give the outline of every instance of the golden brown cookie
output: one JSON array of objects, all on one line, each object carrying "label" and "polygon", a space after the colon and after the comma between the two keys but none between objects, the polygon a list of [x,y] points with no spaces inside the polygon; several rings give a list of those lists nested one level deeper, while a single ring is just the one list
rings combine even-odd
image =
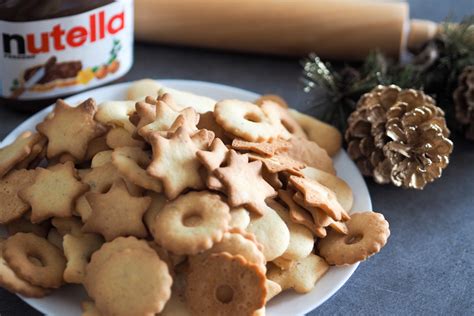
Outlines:
[{"label": "golden brown cookie", "polygon": [[57,230],[60,235],[63,236],[67,234],[70,234],[76,236],[81,236],[82,234],[82,230],[83,224],[79,218],[77,217],[69,217],[67,218],[52,218],[51,223]]},{"label": "golden brown cookie", "polygon": [[335,175],[336,171],[333,165],[333,162],[331,158],[324,149],[323,149],[316,143],[300,137],[293,137],[288,141],[289,143],[288,150],[284,153],[293,159],[302,162],[307,166],[322,170],[328,173]]},{"label": "golden brown cookie", "polygon": [[185,127],[180,127],[174,135],[169,139],[163,137],[158,134],[150,134],[150,141],[153,148],[153,159],[147,170],[149,174],[159,179],[163,183],[166,196],[170,199],[176,198],[185,188],[202,189],[204,186],[199,170],[201,164],[196,157],[196,152],[207,148],[208,141],[207,134],[199,132],[191,136],[189,130]]},{"label": "golden brown cookie", "polygon": [[95,302],[97,308],[103,315],[130,315],[130,310],[135,315],[153,315],[161,312],[171,295],[171,291],[172,279],[169,273],[167,265],[158,256],[155,252],[146,251],[142,249],[127,249],[112,254],[99,268],[93,275],[94,279],[89,281],[94,288],[93,295],[91,295]]},{"label": "golden brown cookie", "polygon": [[106,139],[106,135],[104,135],[93,139],[89,142],[85,158],[86,161],[90,160],[97,154],[101,152],[106,151],[110,149],[107,144]]},{"label": "golden brown cookie", "polygon": [[277,139],[267,142],[250,142],[237,138],[232,141],[232,148],[236,150],[243,151],[251,151],[257,154],[270,157],[274,155],[279,152],[286,152],[291,144],[286,141],[287,140]]},{"label": "golden brown cookie", "polygon": [[261,268],[264,273],[266,272],[266,260],[262,252],[263,246],[259,244],[254,235],[239,229],[232,229],[225,233],[222,240],[213,245],[213,247],[198,256],[192,257],[189,260],[204,260],[208,255],[219,253],[226,252],[233,256],[240,255],[245,258],[248,262],[256,265]]},{"label": "golden brown cookie", "polygon": [[31,222],[37,223],[54,216],[59,217],[67,217],[72,216],[75,200],[81,195],[88,190],[89,186],[81,182],[77,179],[76,171],[73,163],[69,162],[68,163],[55,165],[46,169],[41,168],[37,169],[37,174],[34,183],[26,187],[18,192],[19,197],[29,204],[32,209]]},{"label": "golden brown cookie", "polygon": [[304,163],[294,159],[283,153],[276,154],[270,157],[263,156],[253,153],[249,153],[248,156],[251,161],[261,161],[269,173],[273,173],[286,172],[293,175],[302,176],[300,170],[306,167]]},{"label": "golden brown cookie", "polygon": [[13,170],[7,174],[4,178],[0,179],[0,224],[6,224],[18,219],[29,210],[29,205],[22,200],[18,195],[18,192],[23,188],[32,184],[34,181],[36,174],[35,170],[23,170]]},{"label": "golden brown cookie", "polygon": [[279,268],[272,265],[268,268],[267,278],[279,284],[283,290],[292,288],[299,293],[309,293],[314,287],[316,282],[326,273],[329,268],[328,264],[321,258],[311,253],[308,257],[298,260],[289,270],[282,270]]},{"label": "golden brown cookie", "polygon": [[108,242],[119,236],[129,236],[146,237],[147,232],[142,220],[144,214],[148,208],[151,202],[151,198],[147,197],[135,197],[130,194],[123,180],[117,180],[106,194],[91,192],[86,194],[86,198],[90,205],[93,213],[87,219],[83,228],[83,232],[97,233],[103,235]]},{"label": "golden brown cookie", "polygon": [[216,121],[213,112],[209,111],[200,115],[199,123],[197,124],[197,128],[200,129],[206,129],[211,131],[214,132],[216,138],[222,139],[223,143],[227,144],[231,143],[231,139],[230,139],[225,131]]},{"label": "golden brown cookie", "polygon": [[137,196],[141,195],[143,189],[131,182],[123,178],[111,160],[111,161],[97,167],[94,167],[91,169],[82,173],[81,180],[90,187],[90,191],[93,192],[103,193],[109,190],[113,183],[119,180],[123,180],[131,194]]},{"label": "golden brown cookie", "polygon": [[217,242],[221,240],[231,218],[229,211],[229,206],[221,200],[220,196],[206,191],[192,192],[182,195],[175,200],[166,204],[161,211],[157,213],[151,230],[153,234],[155,241],[166,249],[176,254],[188,254],[193,255],[210,248]]},{"label": "golden brown cookie", "polygon": [[303,129],[308,137],[308,139],[317,143],[321,147],[326,150],[328,154],[332,157],[339,152],[342,145],[342,135],[338,129],[333,126],[318,120],[308,115],[299,112],[293,109],[289,109],[290,114]]},{"label": "golden brown cookie", "polygon": [[149,175],[146,171],[146,168],[150,165],[151,160],[148,154],[143,150],[137,147],[122,147],[114,150],[112,157],[112,162],[122,177],[135,184],[143,188],[157,192],[161,192],[163,190],[161,181]]},{"label": "golden brown cookie", "polygon": [[[30,169],[38,167],[43,160],[46,156],[46,147],[47,141],[46,137],[39,134],[40,136],[35,144],[31,148],[31,150],[28,156],[15,165],[15,169]],[[33,139],[37,136],[32,136]]]},{"label": "golden brown cookie", "polygon": [[91,140],[100,136],[106,132],[106,128],[93,119],[97,110],[96,102],[90,98],[75,107],[70,106],[63,100],[58,100],[51,117],[46,118],[43,122],[37,125],[37,130],[48,138],[47,157],[52,158],[64,153],[68,153],[79,161],[84,160],[87,152],[88,145]]},{"label": "golden brown cookie", "polygon": [[5,225],[9,236],[13,235],[19,232],[28,233],[33,233],[41,237],[46,237],[51,226],[51,224],[47,221],[41,222],[43,223],[35,224],[31,223],[29,213],[26,213],[25,215],[15,220],[10,222]]},{"label": "golden brown cookie", "polygon": [[202,164],[208,171],[208,175],[206,180],[206,184],[210,190],[223,191],[223,186],[219,179],[213,175],[213,171],[220,167],[224,162],[228,153],[228,149],[220,138],[215,138],[211,144],[209,151],[201,150],[197,151],[196,155],[199,160]]},{"label": "golden brown cookie", "polygon": [[27,131],[18,136],[14,142],[0,149],[0,179],[17,164],[28,157],[30,154],[33,146],[41,140],[41,135]]},{"label": "golden brown cookie", "polygon": [[63,274],[65,282],[70,283],[76,283],[80,284],[83,283],[86,271],[86,267],[92,254],[102,246],[103,240],[101,236],[94,234],[83,234],[79,236],[71,234],[66,234],[63,238],[63,244],[64,254],[67,260],[67,264]]},{"label": "golden brown cookie", "polygon": [[301,170],[305,177],[315,180],[327,187],[335,193],[338,200],[342,207],[348,212],[351,210],[353,203],[354,199],[352,190],[348,184],[342,179],[332,174],[310,167],[307,167]]},{"label": "golden brown cookie", "polygon": [[303,194],[306,204],[310,206],[320,208],[330,216],[334,220],[338,221],[344,218],[349,217],[345,211],[339,203],[335,194],[335,193],[315,180],[308,179],[303,177],[290,176],[289,180],[292,185]]},{"label": "golden brown cookie", "polygon": [[3,245],[3,255],[8,265],[18,276],[34,285],[49,288],[57,288],[61,286],[63,282],[63,273],[66,265],[66,261],[61,251],[50,243],[45,239],[31,233],[17,233],[6,240]]},{"label": "golden brown cookie", "polygon": [[232,207],[245,206],[248,210],[256,213],[262,215],[267,208],[264,200],[270,197],[273,197],[277,194],[273,187],[262,178],[262,163],[258,161],[250,162],[249,164],[247,155],[240,155],[232,149],[228,155],[228,166],[216,169],[214,173],[224,186],[228,197],[229,203]]},{"label": "golden brown cookie", "polygon": [[112,149],[123,147],[132,147],[145,148],[146,145],[144,141],[133,139],[129,131],[121,127],[115,127],[108,132],[106,136],[106,142],[108,147]]},{"label": "golden brown cookie", "polygon": [[306,227],[316,236],[321,238],[325,237],[327,233],[325,228],[320,226],[315,223],[311,213],[296,203],[293,199],[294,191],[284,190],[279,190],[278,193],[279,198],[285,203],[288,209],[290,218],[294,223],[300,224]]},{"label": "golden brown cookie", "polygon": [[26,297],[30,297],[39,298],[46,296],[50,292],[46,289],[38,286],[35,286],[20,278],[16,274],[8,265],[4,258],[3,253],[4,240],[2,239],[0,242],[0,286],[4,288],[13,293],[17,293]]},{"label": "golden brown cookie", "polygon": [[265,303],[266,293],[266,280],[265,276],[259,267],[246,261],[241,255],[233,256],[227,253],[209,255],[204,261],[197,261],[190,266],[190,272],[187,277],[186,298],[190,309],[193,315],[251,315],[257,310],[263,307]]},{"label": "golden brown cookie", "polygon": [[382,214],[373,212],[364,212],[362,213],[355,213],[351,215],[351,219],[346,222],[348,234],[344,235],[332,230],[330,230],[327,236],[319,241],[318,247],[321,256],[325,258],[328,263],[334,265],[339,265],[352,264],[366,259],[372,255],[380,251],[383,246],[385,245],[390,234],[389,225]]},{"label": "golden brown cookie", "polygon": [[92,255],[89,263],[86,267],[86,276],[83,283],[88,293],[92,298],[96,293],[94,292],[95,286],[96,274],[107,260],[114,254],[122,251],[128,249],[139,249],[153,253],[157,254],[149,245],[145,240],[139,240],[135,237],[119,237],[110,242],[107,242],[102,245],[99,250],[95,251]]}]

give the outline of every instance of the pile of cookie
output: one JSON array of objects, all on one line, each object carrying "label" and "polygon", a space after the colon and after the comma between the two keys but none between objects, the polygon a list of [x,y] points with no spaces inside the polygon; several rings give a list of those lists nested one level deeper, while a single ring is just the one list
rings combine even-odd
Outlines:
[{"label": "pile of cookie", "polygon": [[91,298],[81,304],[86,315],[264,315],[266,303],[281,292],[292,289],[299,293],[308,293],[332,265],[344,265],[362,261],[381,250],[389,236],[389,225],[381,214],[372,212],[350,213],[354,199],[350,187],[337,176],[331,157],[340,149],[340,136],[336,130],[308,116],[289,109],[285,102],[276,96],[264,96],[253,102],[234,100],[215,100],[163,87],[146,80],[131,84],[128,101],[108,101],[97,106],[92,98],[73,106],[59,99],[53,111],[37,127],[37,132],[24,132],[12,144],[0,149],[0,223],[6,226],[9,235],[0,244],[0,285],[10,291],[29,297],[43,297],[67,283],[82,284]]}]

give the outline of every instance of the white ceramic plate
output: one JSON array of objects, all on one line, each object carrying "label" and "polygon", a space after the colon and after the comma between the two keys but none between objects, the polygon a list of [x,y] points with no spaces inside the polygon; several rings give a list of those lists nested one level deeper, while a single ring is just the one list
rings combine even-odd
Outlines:
[{"label": "white ceramic plate", "polygon": [[[303,295],[288,291],[271,300],[267,307],[267,315],[302,315],[309,312],[319,306],[334,294],[349,278],[357,268],[357,264],[345,267],[331,267],[327,273],[318,281],[314,289],[309,293]],[[68,285],[56,291],[52,295],[39,299],[21,298],[26,302],[41,312],[48,315],[81,315],[80,301],[87,296],[81,286]],[[207,96],[216,99],[234,98],[244,100],[254,100],[258,98],[258,94],[244,90],[219,84],[195,81],[179,80],[161,80],[162,85]],[[371,202],[368,190],[361,174],[345,152],[341,151],[334,159],[336,169],[339,177],[343,178],[351,187],[354,193],[354,211],[372,210]],[[89,97],[94,97],[98,103],[107,100],[125,100],[128,83],[123,83],[93,90],[70,97],[66,100],[73,104]],[[36,125],[52,110],[52,106],[34,115],[19,126],[6,137],[2,144],[4,146],[10,143],[22,132],[28,130],[34,130]]]}]

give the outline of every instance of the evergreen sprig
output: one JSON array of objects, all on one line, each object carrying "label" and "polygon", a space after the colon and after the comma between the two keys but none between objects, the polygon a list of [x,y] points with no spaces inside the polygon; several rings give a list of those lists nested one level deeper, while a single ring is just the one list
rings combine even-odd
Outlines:
[{"label": "evergreen sprig", "polygon": [[[444,23],[442,31],[432,40],[415,53],[413,58],[410,62],[402,64],[388,58],[378,51],[371,53],[361,65],[347,65],[337,69],[330,64],[321,60],[316,54],[312,53],[302,62],[304,91],[313,96],[310,101],[316,117],[334,125],[342,131],[346,128],[347,118],[355,108],[357,102],[362,95],[380,84],[384,85],[395,84],[403,88],[421,89],[436,98],[438,105],[445,109],[449,116],[452,111],[453,105],[452,94],[457,84],[457,77],[467,65],[474,65],[474,15],[464,18],[459,24]],[[320,93],[312,93],[318,87],[324,91],[322,99]]]}]

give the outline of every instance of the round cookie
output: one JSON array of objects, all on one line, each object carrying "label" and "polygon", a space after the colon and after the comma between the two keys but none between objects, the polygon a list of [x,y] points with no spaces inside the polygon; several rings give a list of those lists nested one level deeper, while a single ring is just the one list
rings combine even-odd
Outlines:
[{"label": "round cookie", "polygon": [[267,292],[266,285],[266,278],[262,271],[255,265],[248,262],[241,256],[232,256],[227,253],[220,253],[209,256],[203,262],[199,261],[190,265],[190,272],[187,277],[186,298],[190,309],[193,315],[253,315],[254,312],[264,306]]},{"label": "round cookie", "polygon": [[261,142],[275,138],[279,136],[279,129],[275,127],[272,121],[263,111],[260,107],[252,103],[230,99],[228,100],[223,100],[217,103],[214,111],[214,115],[217,123],[227,132],[248,141]]},{"label": "round cookie", "polygon": [[380,251],[383,246],[385,245],[390,234],[389,225],[382,214],[373,212],[364,212],[362,213],[355,213],[351,215],[351,219],[346,222],[348,230],[348,235],[343,235],[331,229],[325,238],[320,240],[318,246],[320,254],[330,265],[339,265],[352,264],[366,259],[372,255]]},{"label": "round cookie", "polygon": [[240,255],[246,259],[250,263],[255,264],[260,267],[266,273],[266,261],[262,252],[263,246],[258,243],[254,235],[239,229],[231,229],[230,231],[225,233],[221,241],[215,244],[212,248],[200,255],[191,258],[192,261],[195,258],[203,260],[211,254],[226,252],[233,256]]},{"label": "round cookie", "polygon": [[214,243],[221,240],[231,218],[229,211],[229,206],[221,200],[220,196],[206,191],[192,192],[180,196],[175,200],[167,203],[161,211],[157,213],[153,226],[151,228],[155,241],[166,249],[176,254],[188,254],[192,255],[211,248]]},{"label": "round cookie", "polygon": [[15,273],[8,265],[4,259],[3,254],[3,250],[4,240],[0,240],[0,286],[10,291],[10,292],[17,293],[24,296],[29,297],[33,297],[38,298],[46,296],[50,292],[46,289],[41,287],[35,286],[22,279],[18,277]]},{"label": "round cookie", "polygon": [[32,233],[17,233],[7,239],[4,243],[4,257],[7,263],[18,276],[27,281],[35,285],[47,288],[59,288],[63,283],[63,275],[66,265],[66,259],[60,250],[51,244],[45,239],[38,236]]},{"label": "round cookie", "polygon": [[93,296],[97,309],[104,315],[129,315],[132,310],[134,315],[153,315],[161,312],[171,295],[171,291],[172,279],[169,273],[166,263],[161,260],[156,253],[138,248],[139,249],[128,249],[117,252],[111,255],[99,268],[94,274],[94,278],[89,280],[91,285],[94,289]]},{"label": "round cookie", "polygon": [[84,285],[86,289],[90,296],[94,296],[94,288],[93,283],[95,279],[95,273],[100,270],[101,266],[114,254],[121,251],[128,249],[140,249],[154,253],[156,252],[150,247],[146,241],[138,239],[134,237],[118,237],[112,241],[103,244],[100,249],[96,251],[92,254],[91,259],[89,263],[86,267],[86,275],[84,279]]},{"label": "round cookie", "polygon": [[290,233],[286,224],[272,208],[268,207],[263,216],[259,216],[251,215],[251,219],[250,223],[246,229],[250,233],[254,234],[258,242],[263,245],[263,253],[267,261],[271,261],[284,253],[288,247],[290,239]]}]

